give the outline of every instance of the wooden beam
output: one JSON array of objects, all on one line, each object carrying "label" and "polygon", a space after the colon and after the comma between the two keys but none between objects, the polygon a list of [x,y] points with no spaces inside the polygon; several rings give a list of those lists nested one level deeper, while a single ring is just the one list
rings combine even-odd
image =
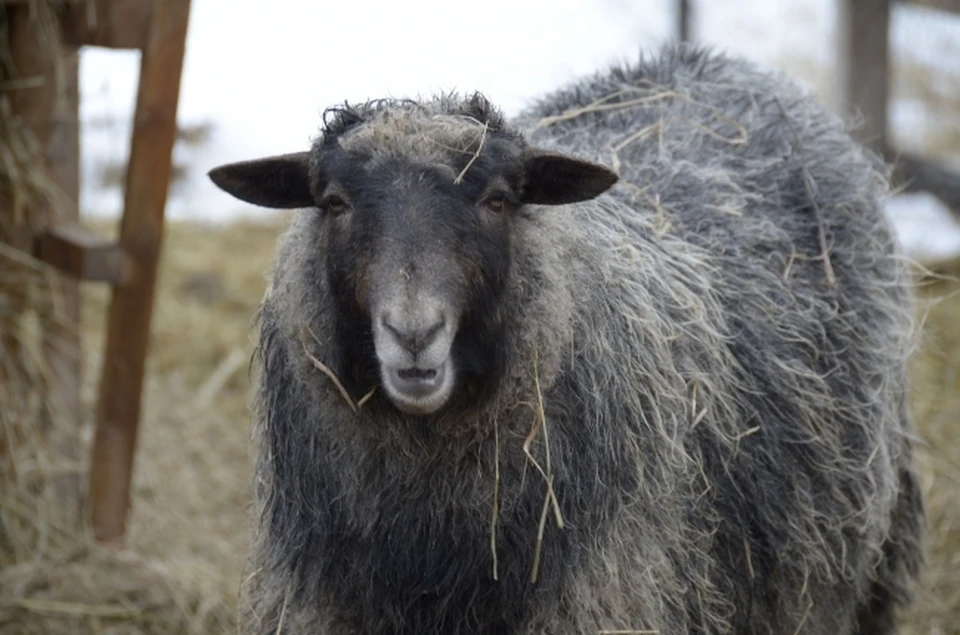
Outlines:
[{"label": "wooden beam", "polygon": [[94,535],[100,542],[113,543],[123,541],[141,406],[144,370],[147,355],[158,263],[163,233],[164,213],[171,173],[172,154],[177,128],[177,112],[190,6],[190,0],[152,0],[150,33],[143,54],[125,192],[124,216],[121,224],[120,244],[132,260],[132,276],[126,284],[115,288],[109,312],[106,347],[100,391],[91,467],[91,503]]},{"label": "wooden beam", "polygon": [[960,212],[960,173],[950,170],[918,157],[907,154],[903,154],[891,160],[894,166],[894,184],[903,186],[908,191],[926,191],[937,197],[956,212]]},{"label": "wooden beam", "polygon": [[68,5],[61,18],[65,39],[75,46],[96,46],[120,49],[144,49],[149,34],[150,16],[152,4],[149,0],[87,0],[89,1]]},{"label": "wooden beam", "polygon": [[900,0],[900,2],[904,2],[907,4],[912,4],[942,11],[960,14],[960,0]]},{"label": "wooden beam", "polygon": [[890,0],[840,0],[838,27],[840,42],[838,53],[842,96],[842,111],[849,113],[856,112],[862,117],[863,123],[856,133],[858,140],[883,156],[888,148],[887,140],[889,81],[889,61]]},{"label": "wooden beam", "polygon": [[[146,44],[150,20],[151,0],[85,0],[80,2],[65,0],[45,0],[49,6],[56,9],[59,14],[64,42],[73,47],[92,46],[120,49],[143,49]],[[0,0],[0,6],[14,7],[27,5],[37,0]]]},{"label": "wooden beam", "polygon": [[55,226],[40,236],[36,250],[36,257],[79,280],[106,282],[116,285],[121,285],[129,278],[130,270],[126,256],[118,244],[104,239],[90,232],[81,226],[72,224]]}]

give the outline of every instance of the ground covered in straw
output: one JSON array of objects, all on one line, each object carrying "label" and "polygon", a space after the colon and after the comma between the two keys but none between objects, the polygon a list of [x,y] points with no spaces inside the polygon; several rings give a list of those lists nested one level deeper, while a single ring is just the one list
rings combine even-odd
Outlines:
[{"label": "ground covered in straw", "polygon": [[[88,633],[133,634],[227,633],[235,630],[234,609],[246,542],[250,471],[248,360],[254,343],[250,320],[264,289],[264,278],[282,222],[264,224],[246,221],[217,228],[185,223],[170,224],[164,251],[134,489],[134,504],[125,553],[102,553],[53,506],[45,479],[60,469],[84,474],[83,465],[58,466],[48,457],[20,467],[25,483],[20,491],[4,492],[0,513],[0,586],[0,635]],[[924,338],[915,359],[913,404],[920,440],[919,459],[932,529],[929,575],[907,632],[918,635],[960,633],[960,509],[956,493],[960,483],[960,282],[940,281],[922,285]],[[83,325],[86,423],[79,442],[89,443],[108,294],[93,285],[85,290]]]},{"label": "ground covered in straw", "polygon": [[[281,225],[238,224],[223,228],[171,223],[164,250],[146,386],[126,553],[117,556],[101,552],[53,509],[49,488],[29,477],[31,466],[22,466],[24,495],[2,497],[0,536],[10,534],[9,545],[0,544],[0,635],[89,633],[134,634],[226,633],[235,631],[234,609],[246,540],[251,455],[248,430],[249,360],[253,345],[251,318],[264,290],[264,276]],[[92,433],[108,295],[105,288],[92,285],[84,288],[83,319],[85,427],[80,440],[86,448]],[[50,471],[54,459],[40,460],[32,471]]]}]

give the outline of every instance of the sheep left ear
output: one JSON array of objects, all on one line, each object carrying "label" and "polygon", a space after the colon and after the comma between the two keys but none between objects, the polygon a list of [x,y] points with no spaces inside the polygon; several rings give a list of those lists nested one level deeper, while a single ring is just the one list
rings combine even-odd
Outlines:
[{"label": "sheep left ear", "polygon": [[315,204],[310,188],[309,155],[306,151],[223,165],[213,169],[207,175],[220,188],[238,199],[259,206],[280,209],[288,209],[309,207]]},{"label": "sheep left ear", "polygon": [[526,181],[521,201],[526,204],[557,205],[578,202],[594,198],[612,187],[620,178],[617,174],[605,166],[581,160],[567,155],[530,148],[523,153]]}]

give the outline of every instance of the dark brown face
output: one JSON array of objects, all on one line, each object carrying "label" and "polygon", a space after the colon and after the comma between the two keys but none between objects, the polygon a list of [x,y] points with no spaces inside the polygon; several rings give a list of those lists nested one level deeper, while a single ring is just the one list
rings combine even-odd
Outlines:
[{"label": "dark brown face", "polygon": [[[325,168],[326,183],[318,193],[318,205],[328,226],[327,264],[331,286],[346,314],[353,308],[370,324],[383,389],[399,409],[411,414],[427,414],[440,409],[453,393],[460,371],[483,360],[462,360],[458,351],[483,349],[483,342],[471,341],[492,334],[492,319],[483,308],[495,306],[500,299],[510,264],[511,220],[521,205],[519,195],[520,162],[496,158],[495,154],[480,156],[458,182],[455,166],[388,156],[362,157],[338,149]],[[468,333],[463,330],[464,323],[474,325]]]},{"label": "dark brown face", "polygon": [[[519,147],[515,139],[491,137],[477,155],[446,161],[389,153],[354,152],[331,144],[317,150],[312,175],[308,169],[308,155],[290,155],[225,166],[211,172],[211,177],[222,189],[247,202],[274,207],[316,207],[319,221],[327,225],[326,265],[329,283],[346,326],[362,323],[363,329],[345,328],[344,332],[371,333],[383,391],[400,411],[419,416],[441,410],[465,377],[481,375],[493,367],[494,333],[510,267],[512,227],[527,206],[570,203],[591,198],[611,187],[617,176],[603,167],[568,157]],[[360,348],[360,342],[343,342],[343,346]]]}]

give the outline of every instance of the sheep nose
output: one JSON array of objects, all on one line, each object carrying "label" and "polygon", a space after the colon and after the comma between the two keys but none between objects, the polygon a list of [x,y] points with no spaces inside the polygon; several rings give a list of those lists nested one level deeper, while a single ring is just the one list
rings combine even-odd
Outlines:
[{"label": "sheep nose", "polygon": [[382,322],[384,328],[388,331],[398,344],[411,353],[415,355],[427,348],[437,337],[441,332],[445,324],[445,319],[441,318],[429,326],[421,328],[417,325],[406,325],[392,324],[388,317],[384,315]]}]

